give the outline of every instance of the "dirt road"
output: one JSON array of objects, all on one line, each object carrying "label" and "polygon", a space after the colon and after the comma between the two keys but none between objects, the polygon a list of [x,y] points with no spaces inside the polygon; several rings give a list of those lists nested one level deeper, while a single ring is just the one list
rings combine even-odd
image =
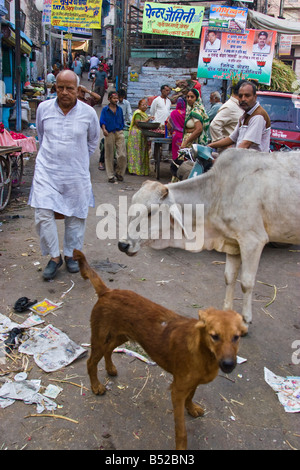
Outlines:
[{"label": "dirt road", "polygon": [[[299,415],[285,412],[275,393],[264,380],[264,367],[283,377],[299,375],[299,328],[299,247],[275,249],[267,246],[263,252],[253,296],[253,322],[247,336],[242,339],[239,355],[247,360],[226,377],[222,372],[213,383],[198,387],[195,398],[207,410],[204,417],[197,419],[186,416],[189,450],[214,449],[300,449]],[[18,402],[0,411],[1,449],[140,450],[172,450],[174,446],[174,428],[169,385],[172,377],[160,368],[123,354],[115,354],[114,359],[119,372],[116,378],[107,378],[107,392],[105,396],[94,396],[89,388],[85,357],[56,372],[45,374],[28,355],[28,379],[40,379],[43,387],[51,383],[61,386],[63,390],[55,400],[59,407],[54,413],[64,418],[36,416],[36,406]],[[99,240],[95,232],[100,218],[97,214],[97,207],[103,203],[112,203],[118,213],[119,196],[126,196],[129,200],[146,178],[128,175],[122,183],[108,184],[105,172],[98,171],[98,151],[91,160],[91,170],[96,206],[89,214],[84,249],[87,259],[110,287],[131,289],[186,316],[197,317],[198,309],[210,306],[222,307],[225,289],[224,278],[224,254],[213,252],[194,254],[172,249],[157,251],[145,248],[135,257],[130,258],[118,251],[117,240]],[[20,324],[28,314],[13,314],[13,305],[18,298],[25,296],[31,299],[59,301],[63,300],[63,307],[45,317],[45,325],[51,324],[63,331],[79,345],[90,343],[89,314],[97,298],[92,286],[77,274],[71,275],[62,267],[54,281],[43,282],[41,271],[49,260],[40,256],[39,241],[35,231],[33,210],[26,205],[34,168],[34,158],[25,165],[24,184],[13,192],[11,204],[0,215],[0,245],[1,285],[0,312]],[[15,358],[1,365],[2,370],[24,370],[26,359],[16,352]],[[120,269],[115,273],[103,271],[103,261],[108,260]],[[162,182],[169,182],[169,167],[165,162],[162,166]],[[238,285],[236,292],[235,309],[240,312],[242,294]],[[105,380],[106,375],[102,361],[99,368],[100,379]],[[0,377],[2,383],[15,376],[14,372]],[[75,286],[62,298],[62,294],[72,286],[72,280]],[[63,221],[57,221],[62,234]]]}]

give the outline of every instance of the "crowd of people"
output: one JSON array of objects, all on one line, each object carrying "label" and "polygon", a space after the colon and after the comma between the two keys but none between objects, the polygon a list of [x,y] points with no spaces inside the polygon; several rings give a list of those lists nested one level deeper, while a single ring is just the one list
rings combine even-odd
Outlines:
[{"label": "crowd of people", "polygon": [[[45,100],[38,106],[36,123],[40,147],[38,152],[29,203],[35,210],[35,221],[40,240],[42,254],[51,256],[43,274],[44,280],[53,279],[63,262],[60,252],[55,218],[65,218],[64,255],[67,271],[78,272],[79,268],[78,263],[72,257],[74,248],[82,249],[88,208],[94,204],[89,168],[89,159],[99,144],[101,129],[103,135],[99,169],[105,169],[109,183],[123,181],[126,172],[137,175],[148,175],[150,168],[150,149],[147,139],[140,126],[141,122],[155,121],[167,127],[171,136],[172,150],[172,161],[178,163],[178,152],[182,149],[191,147],[194,143],[207,146],[217,152],[221,152],[227,147],[247,148],[260,151],[269,151],[271,129],[269,116],[257,101],[256,88],[252,81],[242,80],[232,87],[232,95],[223,105],[218,92],[212,93],[210,97],[211,108],[207,111],[201,101],[201,89],[191,88],[186,95],[178,98],[175,109],[172,109],[170,97],[171,89],[167,84],[161,87],[161,94],[151,101],[150,114],[147,114],[148,102],[146,98],[140,100],[134,114],[123,90],[116,91],[112,90],[108,93],[108,104],[101,109],[100,121],[93,106],[102,103],[105,90],[104,84],[96,85],[96,91],[89,90],[80,84],[80,71],[74,60],[74,70],[63,70],[57,74],[51,84],[56,86],[56,99]],[[124,133],[125,123],[129,124],[127,144]],[[101,66],[99,72],[105,78]],[[94,84],[98,83],[95,76]]]}]

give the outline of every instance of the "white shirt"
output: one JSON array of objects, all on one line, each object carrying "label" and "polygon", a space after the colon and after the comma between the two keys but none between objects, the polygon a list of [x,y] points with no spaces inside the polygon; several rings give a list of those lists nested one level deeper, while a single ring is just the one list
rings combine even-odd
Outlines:
[{"label": "white shirt", "polygon": [[[244,119],[242,119],[242,124],[240,127],[238,123],[233,133],[228,137],[235,142],[237,148],[242,141],[246,140],[252,142],[249,148],[255,150],[263,152],[269,152],[270,145],[271,127],[267,128],[266,126],[266,122],[262,115],[256,115],[251,117],[248,123],[248,125],[244,125]],[[251,115],[256,109],[259,105],[258,101],[251,110],[247,111],[247,114]]]},{"label": "white shirt", "polygon": [[100,135],[100,124],[95,110],[90,106],[78,100],[75,106],[65,116],[58,104],[56,99],[41,102],[37,110],[36,123],[40,147],[36,160],[35,171],[28,203],[35,208],[49,209],[68,216],[73,216],[85,219],[88,214],[88,206],[94,206],[94,200],[89,169],[90,157],[97,147]]},{"label": "white shirt", "polygon": [[169,98],[164,99],[160,96],[158,96],[158,97],[154,99],[151,105],[150,110],[150,115],[154,117],[156,122],[160,122],[162,124],[166,123],[165,122],[168,118],[170,114],[171,108],[171,102]]},{"label": "white shirt", "polygon": [[219,50],[221,45],[221,43],[220,39],[216,38],[214,42],[212,43],[209,41],[206,42],[206,44],[205,49],[212,50]]},{"label": "white shirt", "polygon": [[100,61],[99,61],[98,57],[94,56],[92,56],[90,60],[90,69],[94,67],[97,67]]},{"label": "white shirt", "polygon": [[260,48],[258,43],[256,44],[254,44],[253,47],[252,52],[254,53],[269,54],[270,52],[270,45],[266,44],[265,44],[263,48]]}]

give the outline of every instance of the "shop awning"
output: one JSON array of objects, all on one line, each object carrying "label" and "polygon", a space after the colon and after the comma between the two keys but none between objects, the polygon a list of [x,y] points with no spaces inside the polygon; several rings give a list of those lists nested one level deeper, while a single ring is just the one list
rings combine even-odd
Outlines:
[{"label": "shop awning", "polygon": [[296,35],[300,35],[300,21],[295,21],[287,20],[273,17],[252,10],[248,10],[248,18],[253,26],[257,29],[274,30],[281,34]]},{"label": "shop awning", "polygon": [[[8,21],[2,20],[2,30],[5,28],[9,28],[9,33],[11,34],[3,34],[2,40],[9,45],[14,46],[15,46],[15,25],[12,23]],[[30,38],[28,38],[21,30],[20,35],[20,44],[21,52],[26,54],[30,54],[33,46],[33,43]]]}]

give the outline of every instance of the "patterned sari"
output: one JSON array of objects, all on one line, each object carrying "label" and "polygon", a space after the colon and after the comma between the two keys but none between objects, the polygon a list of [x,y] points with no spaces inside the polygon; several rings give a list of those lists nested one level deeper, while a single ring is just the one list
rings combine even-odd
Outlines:
[{"label": "patterned sari", "polygon": [[188,128],[191,132],[192,127],[193,121],[198,120],[202,123],[203,128],[202,132],[198,138],[193,142],[187,145],[190,147],[195,143],[203,145],[207,145],[209,140],[208,134],[209,122],[209,118],[201,101],[200,95],[198,90],[193,89],[193,91],[197,95],[197,99],[192,107],[188,105],[187,106],[184,128],[183,139],[183,143],[188,138],[190,134],[187,130]]},{"label": "patterned sari", "polygon": [[131,173],[142,176],[146,176],[149,175],[149,165],[148,144],[146,136],[142,132],[137,126],[136,121],[148,121],[149,117],[147,114],[139,109],[134,112],[129,130],[127,154],[128,156],[128,172]]}]

